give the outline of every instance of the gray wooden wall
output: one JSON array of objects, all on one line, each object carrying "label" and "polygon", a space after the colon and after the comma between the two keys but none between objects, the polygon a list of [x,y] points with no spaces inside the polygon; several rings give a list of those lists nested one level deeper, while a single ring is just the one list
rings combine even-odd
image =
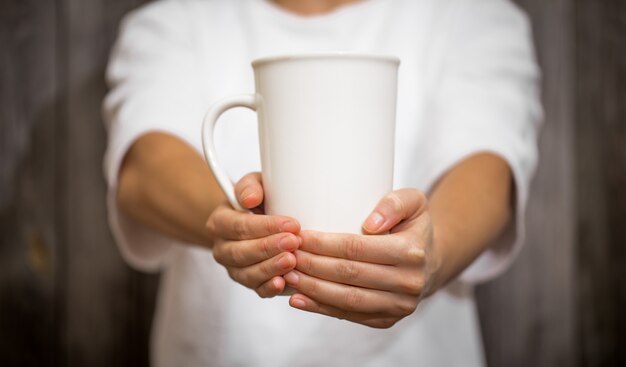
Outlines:
[{"label": "gray wooden wall", "polygon": [[526,0],[520,2],[532,18],[538,54],[543,74],[543,101],[545,112],[545,124],[540,140],[540,164],[533,184],[527,215],[527,238],[525,247],[511,269],[497,280],[477,290],[484,339],[489,361],[493,366],[574,366],[577,361],[576,318],[575,285],[577,278],[575,273],[576,251],[575,215],[576,195],[574,144],[575,135],[574,96],[575,81],[574,76],[576,66],[573,56],[574,39],[572,32],[573,2],[569,0]]},{"label": "gray wooden wall", "polygon": [[157,280],[128,270],[115,250],[107,227],[101,163],[105,142],[105,135],[100,116],[100,104],[105,91],[103,75],[108,54],[121,15],[142,2],[129,0],[1,0],[0,5],[0,356],[1,366],[34,366],[57,365],[80,366],[138,366],[147,364],[147,340]]},{"label": "gray wooden wall", "polygon": [[528,209],[528,236],[526,246],[518,260],[504,276],[477,290],[484,337],[489,363],[494,366],[626,366],[626,321],[622,314],[626,308],[626,153],[626,0],[520,0],[519,4],[529,12],[535,29],[535,39],[544,76],[543,95],[546,125],[540,140],[541,160]]},{"label": "gray wooden wall", "polygon": [[[105,92],[103,71],[120,16],[147,0],[0,0],[0,365],[147,366],[147,341],[158,278],[133,272],[120,260],[106,225],[101,159],[106,141],[98,107]],[[529,208],[527,244],[516,263],[504,276],[477,290],[488,362],[493,366],[626,366],[626,323],[619,310],[626,310],[626,234],[626,3],[622,0],[519,0],[519,4],[529,12],[534,25],[540,61],[543,68],[546,125],[540,141],[542,157]]]}]

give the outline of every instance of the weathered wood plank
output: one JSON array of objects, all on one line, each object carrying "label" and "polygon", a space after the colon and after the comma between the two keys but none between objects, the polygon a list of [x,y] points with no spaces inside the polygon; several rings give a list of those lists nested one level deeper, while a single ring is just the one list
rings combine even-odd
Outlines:
[{"label": "weathered wood plank", "polygon": [[66,192],[64,199],[64,224],[65,242],[67,247],[64,321],[65,361],[68,366],[148,365],[147,339],[154,299],[154,279],[133,272],[122,262],[110,235],[106,217],[105,200],[105,185],[102,174],[101,162],[105,147],[105,134],[100,115],[100,106],[106,90],[103,76],[109,52],[119,20],[126,11],[137,5],[138,1],[77,0],[61,0],[63,5],[65,69],[62,76],[67,86],[64,107],[67,112],[65,123],[66,134],[63,141],[64,185]]},{"label": "weathered wood plank", "polygon": [[59,246],[55,220],[57,212],[55,169],[57,165],[55,133],[58,122],[56,114],[57,107],[55,97],[57,86],[55,73],[57,65],[55,6],[54,1],[22,0],[0,1],[0,301],[0,364],[7,366],[32,366],[55,365],[58,349],[57,296],[56,298],[58,260],[55,255]]},{"label": "weathered wood plank", "polygon": [[573,203],[575,186],[573,169],[574,165],[572,140],[574,131],[572,109],[573,88],[572,72],[571,5],[569,0],[550,1],[526,0],[517,2],[527,10],[533,23],[540,64],[543,70],[543,101],[545,108],[545,124],[540,141],[541,159],[533,186],[527,214],[527,238],[525,247],[513,267],[505,275],[493,282],[477,289],[482,328],[488,362],[492,366],[575,366],[576,359],[572,351],[575,344],[574,233],[575,220]]},{"label": "weathered wood plank", "polygon": [[623,316],[626,305],[626,88],[626,2],[619,0],[598,1],[588,0],[575,0],[576,10],[574,21],[577,42],[576,65],[577,84],[576,89],[577,136],[576,147],[578,194],[578,259],[579,309],[578,318],[580,326],[579,334],[578,355],[584,366],[626,366],[626,320]]}]

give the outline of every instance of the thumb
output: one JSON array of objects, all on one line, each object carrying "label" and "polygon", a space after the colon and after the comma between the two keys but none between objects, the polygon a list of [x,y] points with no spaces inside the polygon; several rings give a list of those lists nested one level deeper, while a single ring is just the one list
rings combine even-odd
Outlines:
[{"label": "thumb", "polygon": [[235,184],[235,194],[239,202],[244,208],[249,209],[255,208],[263,202],[264,196],[261,175],[259,172],[253,172],[246,175]]},{"label": "thumb", "polygon": [[427,204],[427,200],[424,194],[420,191],[416,189],[400,189],[387,194],[384,198],[380,200],[376,207],[364,222],[363,229],[367,234],[379,234],[390,230],[404,220],[413,218],[420,214]]}]

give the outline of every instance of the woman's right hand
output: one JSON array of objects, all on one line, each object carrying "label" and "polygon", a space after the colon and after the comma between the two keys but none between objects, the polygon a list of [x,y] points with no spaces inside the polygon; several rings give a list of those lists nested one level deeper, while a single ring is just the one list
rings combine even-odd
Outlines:
[{"label": "woman's right hand", "polygon": [[[215,260],[226,268],[230,277],[237,282],[256,291],[258,295],[264,298],[276,296],[284,291],[286,281],[281,277],[296,267],[296,259],[293,253],[299,247],[301,240],[297,235],[300,230],[300,225],[295,219],[286,217],[235,211],[228,203],[224,203],[215,209],[207,221],[207,226],[214,240],[212,249]],[[260,172],[245,175],[235,186],[235,192],[239,202],[244,208],[249,209],[259,208],[263,202],[264,196]]]}]

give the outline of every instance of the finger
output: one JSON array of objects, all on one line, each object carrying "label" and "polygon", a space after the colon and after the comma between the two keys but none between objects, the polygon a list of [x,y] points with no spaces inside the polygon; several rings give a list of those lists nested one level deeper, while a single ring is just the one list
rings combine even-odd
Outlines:
[{"label": "finger", "polygon": [[402,221],[408,219],[416,217],[426,208],[427,202],[426,197],[419,190],[413,189],[400,189],[387,194],[377,205],[373,211],[364,222],[363,228],[366,233],[373,234],[383,233],[388,231]]},{"label": "finger", "polygon": [[368,313],[348,312],[335,307],[317,302],[302,294],[296,294],[291,296],[289,302],[292,307],[305,311],[316,313],[344,320],[347,320],[375,328],[388,328],[394,325],[400,318],[378,313]]},{"label": "finger", "polygon": [[413,312],[417,304],[417,298],[411,296],[395,294],[390,292],[368,289],[331,282],[325,280],[312,277],[298,271],[291,271],[283,276],[287,284],[317,302],[329,305],[349,312],[372,313],[381,313],[390,315],[403,317]]},{"label": "finger", "polygon": [[295,256],[291,253],[285,253],[254,265],[242,268],[228,268],[229,274],[234,280],[252,289],[256,289],[266,282],[274,277],[283,275],[295,268],[296,262]]},{"label": "finger", "polygon": [[374,264],[312,254],[305,251],[298,250],[294,253],[296,257],[296,269],[312,277],[349,285],[372,289],[408,294],[419,297],[424,286],[424,278],[415,274],[415,269],[408,267],[399,268],[394,266]]},{"label": "finger", "polygon": [[264,190],[263,190],[261,174],[258,172],[254,172],[246,175],[235,184],[235,194],[239,202],[244,208],[249,209],[259,206],[263,202],[264,196]]},{"label": "finger", "polygon": [[230,241],[225,241],[213,247],[213,256],[217,262],[225,266],[244,267],[249,266],[274,257],[282,252],[294,252],[299,246],[300,241],[298,237],[290,233],[280,233],[270,236],[252,240]]},{"label": "finger", "polygon": [[285,286],[285,282],[283,278],[279,276],[276,276],[264,283],[260,286],[256,288],[256,291],[259,296],[263,298],[270,298],[282,293]]},{"label": "finger", "polygon": [[259,215],[237,211],[226,205],[220,205],[214,212],[209,219],[207,223],[207,227],[213,236],[225,239],[241,240],[265,237],[276,233],[285,232],[298,233],[300,229],[299,223],[294,219],[288,217],[278,216]]},{"label": "finger", "polygon": [[298,234],[302,240],[299,249],[315,254],[341,258],[357,261],[389,265],[395,265],[403,263],[419,263],[423,260],[425,255],[424,250],[420,248],[404,234],[378,235],[374,236],[338,233],[330,233],[310,231],[303,231]]}]

